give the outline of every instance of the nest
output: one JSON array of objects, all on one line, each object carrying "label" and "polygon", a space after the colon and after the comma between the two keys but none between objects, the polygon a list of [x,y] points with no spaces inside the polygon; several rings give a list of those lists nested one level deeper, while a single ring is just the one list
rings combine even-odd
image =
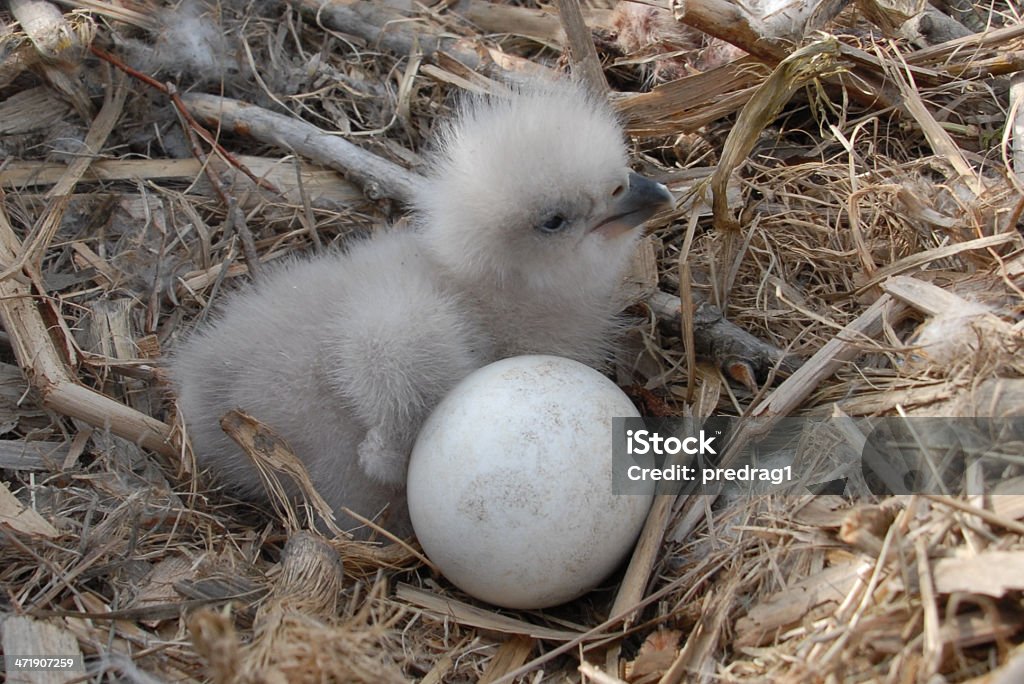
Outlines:
[{"label": "nest", "polygon": [[[507,81],[571,69],[595,87],[606,87],[627,128],[638,169],[670,186],[679,207],[655,221],[631,275],[637,321],[618,378],[650,416],[1021,417],[1024,395],[1022,342],[1024,167],[1024,24],[1015,3],[790,3],[756,9],[711,2],[616,4],[368,3],[186,1],[174,7],[149,1],[33,3],[12,0],[0,26],[0,317],[6,330],[0,344],[0,625],[4,655],[82,655],[78,680],[432,682],[926,681],[1017,682],[1024,676],[1024,497],[1019,495],[753,496],[722,503],[707,496],[659,497],[628,569],[582,599],[546,612],[495,611],[447,585],[415,546],[324,538],[308,530],[310,517],[284,500],[276,512],[257,511],[214,490],[196,470],[161,369],[161,352],[205,318],[223,293],[277,258],[311,252],[398,220],[435,122],[450,115],[457,93],[497,91]],[[1024,446],[1004,443],[1001,477],[1019,487]],[[262,427],[237,415],[225,424],[255,444]],[[269,471],[296,468],[271,448]],[[758,340],[750,355],[735,340]]]}]

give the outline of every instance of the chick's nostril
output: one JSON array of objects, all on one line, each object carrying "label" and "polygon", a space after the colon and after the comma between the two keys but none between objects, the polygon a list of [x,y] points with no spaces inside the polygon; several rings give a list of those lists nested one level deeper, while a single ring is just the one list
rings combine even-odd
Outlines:
[{"label": "chick's nostril", "polygon": [[621,196],[626,190],[626,186],[620,183],[612,192],[611,194],[613,198],[617,198]]}]

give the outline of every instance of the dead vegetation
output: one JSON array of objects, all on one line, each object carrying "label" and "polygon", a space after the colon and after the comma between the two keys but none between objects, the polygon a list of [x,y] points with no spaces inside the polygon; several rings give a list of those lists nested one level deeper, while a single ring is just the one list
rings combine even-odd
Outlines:
[{"label": "dead vegetation", "polygon": [[[643,172],[670,185],[680,206],[658,222],[637,261],[634,352],[618,375],[650,414],[676,415],[993,416],[1021,418],[1024,399],[1022,339],[1024,170],[1024,24],[1015,3],[879,1],[757,5],[659,0],[629,8],[597,1],[581,7],[589,32],[561,28],[579,4],[438,3],[434,5],[293,0],[145,2],[11,0],[0,25],[0,355],[0,625],[3,653],[84,654],[88,668],[78,681],[508,681],[1018,682],[1024,677],[1024,496],[954,497],[760,497],[712,507],[711,497],[661,498],[622,580],[558,610],[513,615],[474,603],[435,575],[413,548],[317,538],[298,531],[307,519],[291,511],[269,516],[205,488],[192,463],[160,371],[161,354],[215,307],[219,295],[277,258],[313,251],[397,219],[435,122],[449,115],[456,93],[498,90],[503,82],[571,68],[609,82]],[[753,361],[707,332],[720,312],[765,343],[803,360],[799,370],[759,375],[778,355]],[[1005,443],[1007,485],[1020,477],[1024,447]],[[64,681],[35,674],[8,672],[8,681]]]}]

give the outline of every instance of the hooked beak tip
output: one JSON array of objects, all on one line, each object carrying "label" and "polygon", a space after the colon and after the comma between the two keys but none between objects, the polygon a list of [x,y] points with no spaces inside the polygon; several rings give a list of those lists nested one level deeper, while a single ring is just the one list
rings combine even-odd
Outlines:
[{"label": "hooked beak tip", "polygon": [[611,206],[610,215],[593,227],[593,231],[599,231],[608,237],[614,237],[625,233],[642,224],[657,213],[674,205],[674,198],[666,186],[635,173],[630,172],[629,177],[629,186],[627,191],[621,194]]}]

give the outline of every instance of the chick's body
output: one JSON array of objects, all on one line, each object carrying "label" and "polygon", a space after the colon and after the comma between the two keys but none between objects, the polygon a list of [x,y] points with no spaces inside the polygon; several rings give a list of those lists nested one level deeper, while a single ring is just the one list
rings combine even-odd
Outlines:
[{"label": "chick's body", "polygon": [[[371,519],[388,505],[387,520],[398,534],[409,532],[394,461],[415,437],[415,427],[452,384],[489,359],[487,338],[463,312],[459,300],[438,282],[414,235],[395,232],[362,242],[343,254],[330,254],[278,267],[259,285],[232,295],[216,323],[195,335],[175,354],[172,369],[179,392],[178,400],[198,462],[243,496],[258,500],[266,497],[255,466],[220,429],[218,417],[238,407],[270,425],[303,461],[318,491],[335,511],[345,506]],[[368,463],[360,465],[358,446],[367,441],[370,428],[376,428],[382,442],[395,444],[393,453],[367,445]],[[379,434],[390,426],[392,435]]]},{"label": "chick's body", "polygon": [[572,85],[521,91],[512,97],[469,104],[442,136],[438,158],[414,205],[418,217],[415,231],[382,231],[345,251],[282,265],[252,288],[230,296],[216,321],[190,337],[173,356],[171,370],[197,461],[245,497],[266,498],[254,466],[219,428],[219,416],[238,407],[273,427],[304,463],[320,493],[337,513],[342,527],[353,526],[339,511],[343,506],[371,519],[387,507],[383,523],[398,535],[411,532],[402,491],[408,457],[422,421],[446,392],[471,371],[498,358],[526,353],[549,353],[600,365],[612,346],[619,323],[617,290],[643,220],[671,199],[663,187],[628,172],[620,129],[612,114]]}]

